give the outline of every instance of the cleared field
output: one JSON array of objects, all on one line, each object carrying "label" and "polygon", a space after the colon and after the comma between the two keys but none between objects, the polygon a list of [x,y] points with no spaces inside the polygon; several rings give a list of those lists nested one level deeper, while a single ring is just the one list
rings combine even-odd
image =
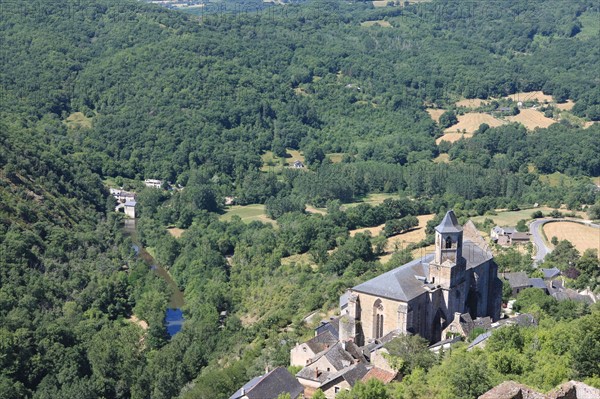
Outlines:
[{"label": "cleared field", "polygon": [[249,223],[253,221],[259,221],[265,223],[277,224],[274,220],[268,218],[265,212],[265,206],[262,204],[250,204],[252,205],[238,206],[231,206],[226,212],[226,213],[220,216],[220,219],[224,221],[229,221],[235,215],[239,216],[244,222]]},{"label": "cleared field", "polygon": [[297,254],[282,258],[280,260],[282,265],[289,265],[293,263],[300,264],[311,265],[311,266],[315,265],[315,263],[312,257],[309,253],[305,253],[301,254]]},{"label": "cleared field", "polygon": [[92,119],[87,117],[81,112],[75,112],[68,116],[65,121],[67,127],[75,129],[76,128],[91,128],[92,124]]},{"label": "cleared field", "polygon": [[320,214],[324,215],[327,214],[327,210],[324,208],[317,208],[310,205],[306,205],[306,212],[316,214]]},{"label": "cleared field", "polygon": [[[388,239],[388,243],[386,247],[386,252],[394,251],[396,241],[400,245],[405,246],[411,243],[417,243],[424,239],[426,235],[425,232],[426,223],[433,218],[434,214],[429,214],[427,215],[423,215],[417,216],[419,223],[417,227],[410,231],[390,238]],[[359,233],[370,232],[372,236],[378,236],[385,226],[385,224],[381,224],[381,225],[369,228],[362,228],[349,231],[351,237]]]},{"label": "cleared field", "polygon": [[441,154],[433,160],[433,162],[438,163],[450,163],[449,154],[444,153],[442,154]]},{"label": "cleared field", "polygon": [[291,157],[286,158],[286,161],[288,165],[290,165],[297,160],[298,160],[304,163],[305,161],[304,157],[301,153],[300,151],[288,149],[286,150],[287,154]]},{"label": "cleared field", "polygon": [[377,0],[379,1],[374,1],[372,2],[374,7],[378,8],[382,7],[386,7],[388,3],[388,1],[386,0]]},{"label": "cleared field", "polygon": [[172,236],[176,238],[180,238],[181,236],[185,231],[184,229],[173,227],[173,228],[166,229]]},{"label": "cleared field", "polygon": [[474,135],[471,133],[458,133],[454,132],[456,133],[446,133],[442,136],[437,139],[436,140],[436,144],[438,144],[442,141],[447,141],[451,143],[453,143],[461,139],[462,138],[470,138]]},{"label": "cleared field", "polygon": [[467,114],[457,116],[458,120],[458,123],[446,129],[444,133],[456,133],[457,130],[462,132],[464,130],[468,133],[472,133],[476,131],[481,124],[485,123],[492,127],[496,127],[504,124],[504,121],[495,118],[488,114],[482,113],[465,113]]},{"label": "cleared field", "polygon": [[523,124],[528,130],[532,130],[539,127],[541,128],[545,128],[557,122],[550,118],[545,117],[540,111],[533,109],[521,109],[519,114],[514,116],[508,116],[506,119],[512,122],[517,122]]},{"label": "cleared field", "polygon": [[427,108],[426,110],[430,116],[435,122],[439,122],[440,116],[446,111],[442,109]]},{"label": "cleared field", "polygon": [[487,104],[488,100],[476,99],[465,99],[458,101],[455,103],[458,107],[475,108],[479,107],[483,105]]},{"label": "cleared field", "polygon": [[568,111],[572,109],[575,104],[572,100],[568,100],[564,103],[558,104],[557,102],[556,107],[562,111]]},{"label": "cleared field", "polygon": [[[505,226],[516,226],[519,220],[525,219],[530,221],[532,213],[539,210],[546,214],[554,210],[554,208],[546,207],[540,207],[534,208],[521,210],[517,211],[498,211],[498,215],[490,215],[478,216],[471,218],[473,222],[480,223],[489,218],[493,220],[496,225]],[[577,215],[583,218],[586,218],[585,213],[581,212],[576,212]],[[565,212],[565,210],[561,210],[561,212]]]},{"label": "cleared field", "polygon": [[367,21],[361,22],[360,26],[367,27],[377,26],[389,28],[393,26],[387,21],[383,20],[375,20],[373,21]]},{"label": "cleared field", "polygon": [[325,155],[330,159],[332,163],[341,163],[344,156],[345,155],[347,155],[344,153],[329,153]]},{"label": "cleared field", "polygon": [[552,96],[545,94],[541,91],[535,91],[531,92],[521,92],[517,93],[504,97],[506,99],[511,99],[516,102],[532,101],[537,99],[537,101],[541,103],[546,103],[544,102],[550,103],[555,102]]},{"label": "cleared field", "polygon": [[544,233],[549,240],[555,236],[560,240],[568,240],[582,253],[587,249],[596,249],[600,254],[600,229],[599,229],[573,222],[554,222],[552,223],[546,223],[543,227]]},{"label": "cleared field", "polygon": [[383,203],[385,199],[391,198],[398,199],[398,195],[387,193],[374,193],[368,195],[361,200],[356,202],[345,204],[342,207],[342,209],[347,209],[358,205],[363,203],[367,203],[374,206]]}]

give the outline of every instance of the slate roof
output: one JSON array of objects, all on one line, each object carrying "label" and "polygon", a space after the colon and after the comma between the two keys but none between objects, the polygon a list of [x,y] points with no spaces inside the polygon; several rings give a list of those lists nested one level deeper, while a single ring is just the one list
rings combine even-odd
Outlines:
[{"label": "slate roof", "polygon": [[551,279],[559,275],[560,275],[561,271],[557,268],[556,267],[548,269],[543,268],[539,269],[542,271],[544,278],[545,279]]},{"label": "slate roof", "polygon": [[530,285],[534,288],[539,288],[545,290],[547,289],[545,282],[542,278],[530,278],[529,281]]},{"label": "slate roof", "polygon": [[497,322],[498,326],[509,325],[516,325],[524,327],[533,326],[537,325],[537,322],[534,316],[531,314],[524,313],[514,317],[500,320]]},{"label": "slate roof", "polygon": [[[434,254],[429,254],[422,258],[414,260],[404,265],[376,277],[352,288],[353,291],[384,297],[389,299],[407,302],[426,292],[425,283],[414,276],[429,276],[429,264],[434,258]],[[492,259],[492,254],[474,243],[470,241],[463,241],[463,256],[466,261],[466,265],[467,269],[479,266],[486,261]]]},{"label": "slate roof", "polygon": [[363,363],[358,363],[337,372],[330,374],[329,377],[322,385],[328,384],[342,378],[352,387],[356,384],[356,382],[362,379],[368,371],[366,367]]},{"label": "slate roof", "polygon": [[292,399],[296,399],[303,393],[304,389],[302,385],[284,367],[279,367],[264,375],[253,379],[230,397],[230,399],[237,399],[245,396],[249,399],[276,399],[280,394],[289,393]]},{"label": "slate roof", "polygon": [[486,340],[492,335],[492,331],[488,331],[477,336],[473,341],[468,347],[468,349],[470,349],[477,345]]},{"label": "slate roof", "polygon": [[[247,384],[243,388],[246,396],[250,399],[275,399],[283,393],[289,393],[292,399],[296,399],[304,392],[304,388],[285,367],[278,367],[269,373],[253,379]],[[235,399],[243,397],[241,388],[228,399]],[[249,383],[253,383],[253,385],[246,387]]]},{"label": "slate roof", "polygon": [[322,320],[319,326],[314,329],[317,335],[321,334],[327,331],[331,333],[335,337],[339,340],[339,317],[333,317],[328,320]]},{"label": "slate roof", "polygon": [[453,210],[449,210],[444,217],[439,225],[435,227],[435,230],[441,233],[457,233],[462,231],[462,228],[458,222]]},{"label": "slate roof", "polygon": [[315,354],[317,354],[336,344],[338,340],[330,331],[326,331],[319,334],[311,339],[305,343],[311,350]]},{"label": "slate roof", "polygon": [[507,280],[512,288],[516,288],[529,287],[530,283],[529,279],[526,273],[522,272],[516,272],[512,273],[504,273],[503,276],[504,279]]},{"label": "slate roof", "polygon": [[132,200],[134,201],[129,201],[125,202],[124,206],[135,207],[136,205],[136,201]]}]

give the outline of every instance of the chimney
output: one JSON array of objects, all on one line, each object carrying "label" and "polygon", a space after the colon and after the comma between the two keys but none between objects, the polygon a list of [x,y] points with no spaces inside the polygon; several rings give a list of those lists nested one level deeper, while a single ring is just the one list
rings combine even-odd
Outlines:
[{"label": "chimney", "polygon": [[346,349],[347,342],[346,341],[342,341],[342,346],[343,350],[347,350]]},{"label": "chimney", "polygon": [[317,366],[315,369],[315,378],[318,378],[319,376],[319,371]]},{"label": "chimney", "polygon": [[240,390],[240,393],[243,397],[245,394],[245,390],[243,386]]},{"label": "chimney", "polygon": [[265,375],[269,373],[269,366],[267,366],[269,365],[265,366]]}]

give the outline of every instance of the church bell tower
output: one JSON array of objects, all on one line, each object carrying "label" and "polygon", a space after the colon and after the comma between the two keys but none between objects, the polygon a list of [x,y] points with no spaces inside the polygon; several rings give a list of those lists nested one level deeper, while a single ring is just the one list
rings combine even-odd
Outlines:
[{"label": "church bell tower", "polygon": [[463,235],[462,228],[458,222],[454,213],[451,209],[446,214],[442,221],[435,229],[435,255],[434,259],[429,266],[429,275],[428,282],[432,284],[439,285],[443,288],[448,289],[452,288],[461,283],[464,279],[465,271],[466,267],[465,260],[462,255]]}]

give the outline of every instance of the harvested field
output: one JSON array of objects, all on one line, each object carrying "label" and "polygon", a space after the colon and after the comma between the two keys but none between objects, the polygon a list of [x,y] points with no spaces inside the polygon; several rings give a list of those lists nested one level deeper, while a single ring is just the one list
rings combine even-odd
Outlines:
[{"label": "harvested field", "polygon": [[388,1],[386,0],[377,0],[372,2],[374,7],[378,8],[382,7],[386,7],[388,3]]},{"label": "harvested field", "polygon": [[[411,231],[392,237],[388,238],[388,245],[385,251],[390,251],[394,249],[393,242],[400,240],[402,242],[406,244],[419,242],[425,238],[425,229],[427,222],[435,216],[434,214],[416,216],[420,224]],[[350,230],[350,236],[354,236],[358,233],[370,232],[372,236],[378,236],[385,226],[385,224],[373,227]]]},{"label": "harvested field", "polygon": [[540,111],[533,109],[521,109],[519,114],[514,116],[508,116],[506,119],[512,122],[517,122],[522,124],[529,130],[533,130],[538,127],[542,128],[546,128],[556,122],[556,121],[550,118],[545,117]]},{"label": "harvested field", "polygon": [[555,236],[560,240],[568,240],[575,246],[580,253],[582,253],[587,249],[596,249],[600,254],[600,229],[595,228],[578,223],[565,221],[563,222],[553,222],[544,224],[543,230],[548,240]]},{"label": "harvested field", "polygon": [[442,109],[427,108],[426,110],[430,116],[435,122],[439,122],[439,119],[441,115],[446,111]]},{"label": "harvested field", "polygon": [[474,99],[464,99],[455,103],[457,107],[476,108],[486,104],[490,100]]},{"label": "harvested field", "polygon": [[486,123],[491,127],[495,127],[500,126],[506,122],[495,118],[488,114],[482,113],[465,113],[467,114],[457,116],[458,120],[458,123],[446,129],[444,133],[456,133],[458,129],[462,133],[463,129],[468,133],[472,133],[476,131],[482,123]]},{"label": "harvested field", "polygon": [[470,138],[474,135],[471,133],[458,133],[454,132],[456,133],[446,133],[442,136],[437,139],[436,140],[436,144],[440,144],[441,141],[449,141],[447,142],[453,143],[461,139],[462,138]]},{"label": "harvested field", "polygon": [[550,103],[555,102],[552,96],[544,94],[542,91],[535,91],[533,92],[523,92],[512,94],[503,98],[507,99],[511,99],[516,102],[522,101],[520,102],[531,101],[536,100],[541,103],[546,103],[544,102]]},{"label": "harvested field", "polygon": [[368,27],[377,26],[384,27],[388,28],[393,26],[387,21],[383,20],[375,20],[373,21],[365,21],[360,24],[363,27]]},{"label": "harvested field", "polygon": [[180,238],[181,236],[185,231],[185,229],[184,229],[173,227],[166,230],[175,238]]}]

